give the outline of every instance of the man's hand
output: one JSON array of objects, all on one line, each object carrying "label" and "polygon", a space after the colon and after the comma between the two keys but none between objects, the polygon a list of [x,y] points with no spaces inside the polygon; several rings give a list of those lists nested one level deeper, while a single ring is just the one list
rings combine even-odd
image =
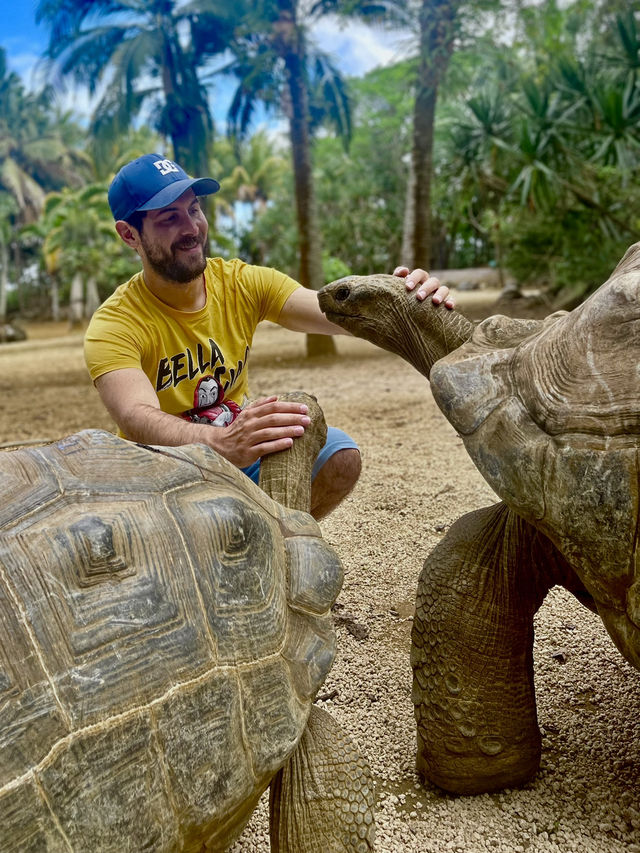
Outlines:
[{"label": "man's hand", "polygon": [[104,374],[95,383],[102,400],[112,417],[127,438],[144,444],[176,446],[194,443],[206,444],[238,467],[246,467],[264,455],[288,448],[292,445],[294,439],[302,435],[310,421],[305,404],[280,400],[275,396],[266,397],[249,404],[232,423],[224,427],[190,422],[178,416],[161,411],[157,395],[143,371],[137,368],[125,368]]},{"label": "man's hand", "polygon": [[447,308],[452,309],[455,304],[454,300],[449,294],[449,288],[441,284],[438,278],[432,276],[427,272],[421,269],[417,269],[410,272],[408,268],[403,266],[398,266],[394,271],[394,275],[405,278],[406,288],[410,291],[416,288],[416,298],[422,301],[431,295],[432,302],[436,305],[443,303]]},{"label": "man's hand", "polygon": [[282,401],[275,396],[270,396],[253,402],[243,409],[232,423],[225,427],[208,427],[216,434],[208,436],[207,443],[238,467],[246,467],[262,456],[289,448],[293,443],[294,439],[302,435],[310,422],[307,405]]}]

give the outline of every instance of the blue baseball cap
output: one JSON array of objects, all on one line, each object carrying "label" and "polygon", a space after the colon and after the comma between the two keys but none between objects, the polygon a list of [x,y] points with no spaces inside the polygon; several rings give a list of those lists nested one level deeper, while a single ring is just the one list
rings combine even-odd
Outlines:
[{"label": "blue baseball cap", "polygon": [[171,204],[191,187],[196,195],[207,195],[217,192],[221,185],[212,178],[193,179],[176,163],[157,154],[145,154],[122,167],[111,183],[108,192],[108,201],[115,220],[126,220],[133,212],[158,209]]}]

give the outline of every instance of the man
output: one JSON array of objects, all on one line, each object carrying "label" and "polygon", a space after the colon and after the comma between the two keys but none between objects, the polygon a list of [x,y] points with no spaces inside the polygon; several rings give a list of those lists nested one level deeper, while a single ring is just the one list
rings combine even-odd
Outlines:
[{"label": "man", "polygon": [[[85,337],[85,359],[100,397],[118,426],[120,434],[133,441],[168,446],[196,443],[208,445],[257,481],[261,456],[288,448],[309,422],[305,407],[270,396],[248,404],[247,362],[255,328],[265,318],[292,330],[307,333],[346,334],[327,320],[318,305],[317,294],[275,270],[247,265],[241,261],[206,257],[208,226],[198,198],[218,191],[219,183],[211,178],[192,179],[177,164],[156,154],[147,154],[125,165],[113,179],[108,196],[118,235],[140,256],[143,270],[117,289],[94,314]],[[330,427],[327,442],[314,465],[311,512],[317,519],[324,517],[351,491],[360,473],[360,453],[354,441],[341,431]],[[396,269],[396,274],[405,276],[408,290],[416,288],[416,297],[453,307],[447,288],[421,270]]]}]

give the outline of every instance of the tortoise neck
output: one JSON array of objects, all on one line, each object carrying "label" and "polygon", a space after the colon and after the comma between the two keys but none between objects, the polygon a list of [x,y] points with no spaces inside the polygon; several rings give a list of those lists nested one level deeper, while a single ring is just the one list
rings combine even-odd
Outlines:
[{"label": "tortoise neck", "polygon": [[428,379],[433,365],[442,358],[457,349],[470,338],[474,328],[474,324],[458,312],[448,309],[444,306],[435,306],[416,301],[410,304],[405,324],[402,329],[403,335],[398,339],[399,347],[396,351]]}]

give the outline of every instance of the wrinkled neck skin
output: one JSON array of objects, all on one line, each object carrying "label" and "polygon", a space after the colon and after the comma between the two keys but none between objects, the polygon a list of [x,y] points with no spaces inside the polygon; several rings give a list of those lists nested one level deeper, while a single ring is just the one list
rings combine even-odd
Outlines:
[{"label": "wrinkled neck skin", "polygon": [[407,291],[403,278],[389,275],[348,276],[324,287],[319,293],[320,307],[331,321],[355,335],[402,357],[428,378],[432,367],[442,357],[455,350],[471,336],[474,326],[464,316],[441,305],[437,306],[428,298],[423,301],[418,300],[413,292]]}]

